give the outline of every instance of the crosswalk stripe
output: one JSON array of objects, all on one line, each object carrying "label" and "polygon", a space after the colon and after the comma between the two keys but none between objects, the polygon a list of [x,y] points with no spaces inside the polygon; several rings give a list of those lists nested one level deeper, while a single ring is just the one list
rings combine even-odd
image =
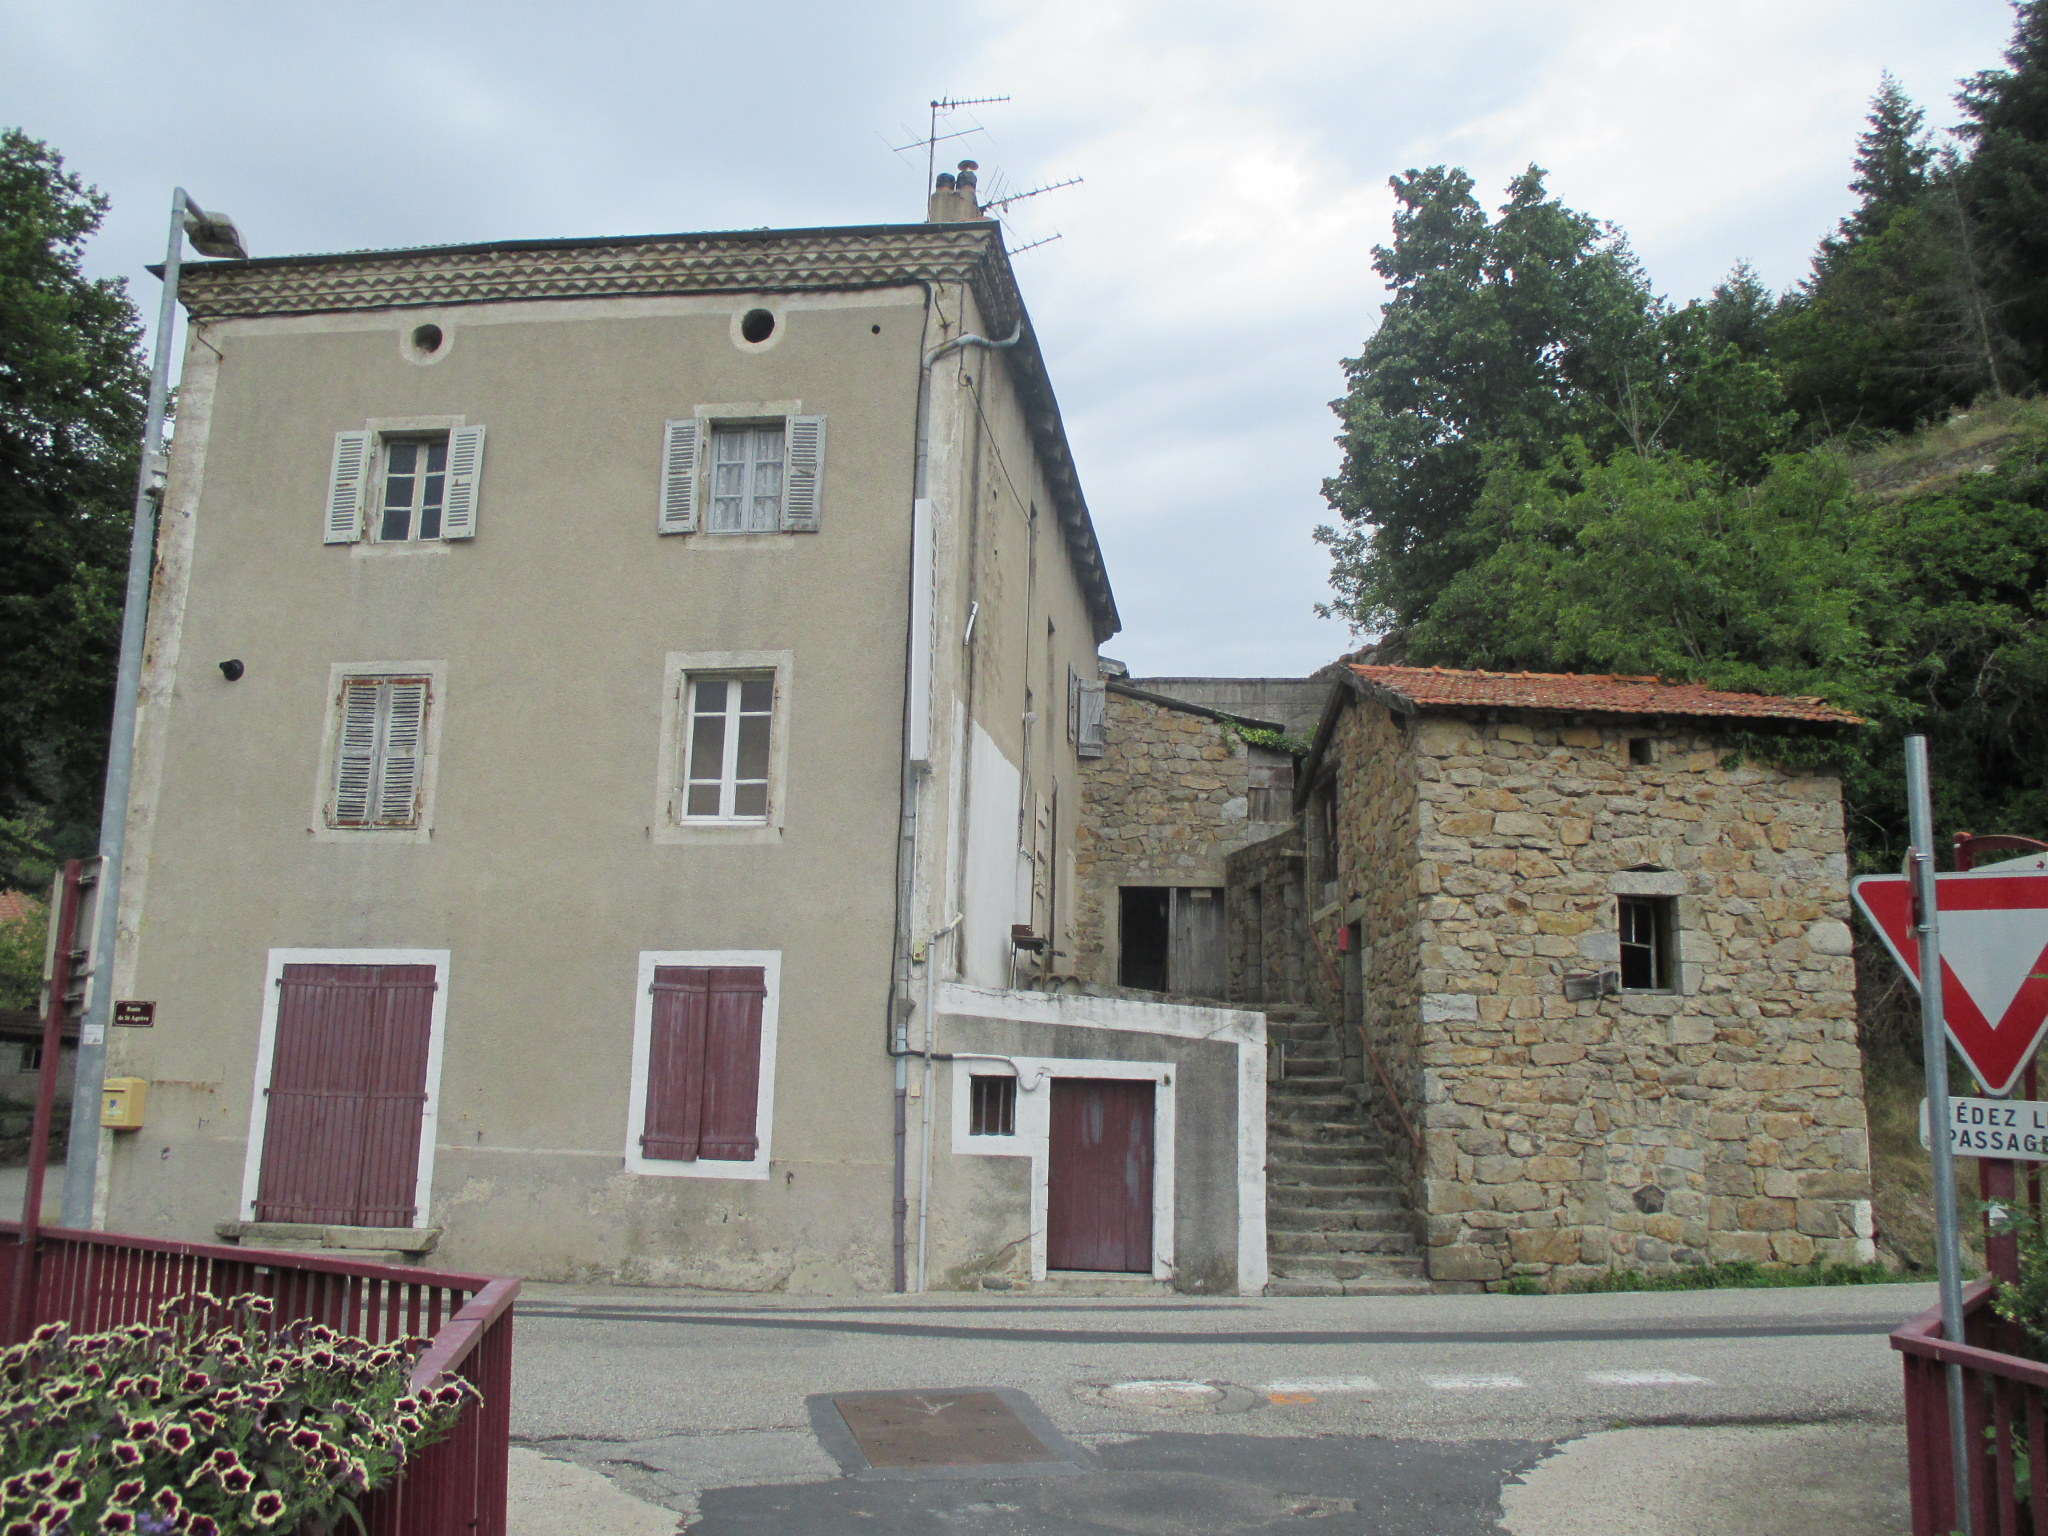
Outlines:
[{"label": "crosswalk stripe", "polygon": [[1382,1389],[1374,1378],[1363,1376],[1344,1377],[1310,1378],[1274,1381],[1265,1384],[1260,1390],[1269,1394],[1291,1394],[1336,1395],[1377,1392]]},{"label": "crosswalk stripe", "polygon": [[1706,1378],[1665,1370],[1617,1370],[1585,1373],[1586,1380],[1597,1384],[1619,1386],[1705,1385],[1712,1383]]},{"label": "crosswalk stripe", "polygon": [[1449,1391],[1523,1389],[1528,1384],[1520,1378],[1508,1375],[1476,1374],[1472,1375],[1428,1375],[1423,1378],[1433,1389]]}]

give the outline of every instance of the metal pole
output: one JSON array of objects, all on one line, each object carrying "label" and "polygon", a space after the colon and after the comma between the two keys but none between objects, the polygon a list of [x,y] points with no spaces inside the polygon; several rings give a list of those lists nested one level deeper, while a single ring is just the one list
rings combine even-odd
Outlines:
[{"label": "metal pole", "polygon": [[111,1014],[114,960],[142,657],[155,546],[157,501],[164,479],[162,436],[188,198],[183,188],[175,188],[133,520],[113,718],[99,842],[101,864],[96,894],[86,1006],[80,1027],[61,1218],[66,1228],[84,1229],[92,1226],[100,1144],[100,1112],[105,1073],[105,1034]]},{"label": "metal pole", "polygon": [[[1923,1061],[1929,1105],[1939,1288],[1944,1336],[1953,1342],[1963,1342],[1964,1334],[1957,1200],[1949,1124],[1949,1095],[1933,835],[1926,737],[1909,736],[1904,743],[1914,905],[1918,921],[1920,990],[1923,1026]],[[1964,1410],[1964,1385],[1960,1366],[1947,1365],[1948,1404],[1955,1493],[1955,1528],[1970,1536],[1970,1472],[1972,1453]]]}]

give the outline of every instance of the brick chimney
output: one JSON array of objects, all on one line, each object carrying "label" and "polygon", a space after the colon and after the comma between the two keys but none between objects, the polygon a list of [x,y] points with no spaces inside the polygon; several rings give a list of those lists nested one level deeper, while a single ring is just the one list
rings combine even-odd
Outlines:
[{"label": "brick chimney", "polygon": [[977,162],[965,159],[959,163],[957,174],[941,172],[929,196],[927,222],[963,222],[988,218],[977,203]]}]

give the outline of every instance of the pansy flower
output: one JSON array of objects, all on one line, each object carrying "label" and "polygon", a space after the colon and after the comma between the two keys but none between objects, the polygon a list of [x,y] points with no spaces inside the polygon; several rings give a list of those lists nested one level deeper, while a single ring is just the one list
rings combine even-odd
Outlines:
[{"label": "pansy flower", "polygon": [[203,1391],[212,1386],[212,1380],[205,1372],[197,1370],[187,1370],[181,1380],[179,1390],[188,1393]]},{"label": "pansy flower", "polygon": [[218,1480],[223,1490],[229,1494],[238,1496],[247,1492],[255,1485],[254,1474],[245,1468],[239,1467],[220,1473]]},{"label": "pansy flower", "polygon": [[158,1489],[150,1501],[159,1514],[168,1519],[175,1519],[183,1513],[183,1502],[177,1491],[168,1485]]},{"label": "pansy flower", "polygon": [[211,1516],[203,1514],[194,1514],[189,1517],[184,1527],[184,1536],[222,1536],[221,1530],[218,1524]]},{"label": "pansy flower", "polygon": [[108,1496],[110,1504],[125,1506],[131,1506],[140,1501],[146,1490],[146,1484],[140,1477],[117,1482]]},{"label": "pansy flower", "polygon": [[115,1442],[111,1449],[115,1462],[124,1467],[133,1468],[141,1465],[145,1458],[144,1448],[132,1440],[126,1439]]},{"label": "pansy flower", "polygon": [[96,1527],[100,1532],[117,1533],[133,1533],[136,1529],[136,1517],[131,1509],[109,1507],[102,1515]]},{"label": "pansy flower", "polygon": [[51,1497],[59,1503],[72,1503],[81,1498],[84,1492],[84,1481],[77,1476],[63,1478],[50,1491]]},{"label": "pansy flower", "polygon": [[196,1442],[191,1425],[179,1422],[172,1422],[164,1425],[157,1437],[158,1444],[172,1453],[181,1455],[190,1450]]}]

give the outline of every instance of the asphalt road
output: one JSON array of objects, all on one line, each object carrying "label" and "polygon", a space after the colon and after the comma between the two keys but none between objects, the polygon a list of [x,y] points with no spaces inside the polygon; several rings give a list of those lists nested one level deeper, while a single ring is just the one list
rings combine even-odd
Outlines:
[{"label": "asphalt road", "polygon": [[[1049,1536],[1099,1532],[1497,1533],[1524,1536],[1773,1532],[1855,1536],[1905,1528],[1899,1368],[1884,1332],[1933,1303],[1932,1286],[1516,1298],[1492,1296],[1155,1301],[932,1298],[828,1302],[531,1286],[521,1300],[516,1351],[515,1442],[563,1466],[522,1458],[526,1489],[543,1466],[555,1491],[532,1495],[514,1530],[673,1530],[680,1516],[696,1536],[830,1536],[849,1531]],[[1043,1469],[992,1468],[947,1478],[880,1476],[838,1456],[813,1424],[821,1395],[862,1390],[1012,1388],[1043,1416],[1068,1462]]]}]

